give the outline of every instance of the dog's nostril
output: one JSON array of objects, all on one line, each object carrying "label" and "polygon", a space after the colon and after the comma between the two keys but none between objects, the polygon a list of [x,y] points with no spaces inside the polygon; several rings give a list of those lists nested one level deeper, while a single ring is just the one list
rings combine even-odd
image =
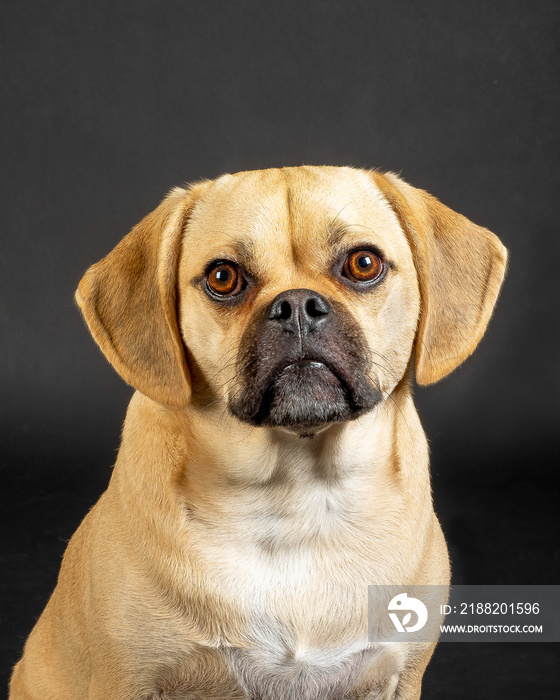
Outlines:
[{"label": "dog's nostril", "polygon": [[292,308],[289,302],[287,301],[283,301],[280,306],[278,318],[283,319],[288,319],[291,317],[292,313]]},{"label": "dog's nostril", "polygon": [[320,297],[312,297],[306,301],[305,306],[305,311],[309,318],[314,318],[323,316],[329,313],[329,308],[326,302]]},{"label": "dog's nostril", "polygon": [[271,318],[282,320],[287,320],[291,318],[292,314],[292,308],[288,300],[284,300],[277,304],[276,304],[272,310],[270,317]]}]

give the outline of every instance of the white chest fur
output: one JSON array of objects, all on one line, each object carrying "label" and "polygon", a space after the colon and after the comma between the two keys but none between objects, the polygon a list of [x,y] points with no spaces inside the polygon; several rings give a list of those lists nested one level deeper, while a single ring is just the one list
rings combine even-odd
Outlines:
[{"label": "white chest fur", "polygon": [[300,648],[295,650],[285,649],[282,653],[279,648],[263,647],[259,649],[228,649],[226,653],[227,662],[247,696],[264,700],[336,700],[355,697],[352,693],[360,679],[367,670],[375,679],[372,684],[383,686],[386,692],[402,669],[403,655],[397,647],[369,646],[359,649],[358,643],[352,646],[334,649],[322,649]]},{"label": "white chest fur", "polygon": [[[225,524],[215,521],[200,553],[215,587],[244,618],[243,629],[230,630],[226,621],[222,620],[223,637],[217,642],[231,671],[248,697],[263,700],[336,700],[355,697],[350,693],[364,673],[387,690],[402,669],[404,654],[394,645],[388,646],[367,644],[367,585],[383,574],[384,556],[375,556],[368,525],[364,531],[363,510],[368,507],[367,498],[374,475],[356,470],[346,477],[319,478],[309,470],[302,469],[297,476],[292,468],[290,480],[279,479],[265,486],[249,485],[237,492],[237,500]],[[376,518],[378,532],[383,527]]]}]

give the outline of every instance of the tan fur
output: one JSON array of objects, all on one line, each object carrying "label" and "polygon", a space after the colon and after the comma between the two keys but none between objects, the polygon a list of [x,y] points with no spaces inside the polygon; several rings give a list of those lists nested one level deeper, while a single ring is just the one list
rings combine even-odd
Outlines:
[{"label": "tan fur", "polygon": [[[447,584],[449,573],[446,545],[432,506],[426,440],[412,401],[408,371],[416,350],[416,378],[424,385],[441,379],[470,354],[484,332],[504,274],[506,253],[497,238],[395,177],[342,168],[304,167],[242,173],[174,192],[83,278],[76,296],[95,340],[122,377],[137,389],[128,409],[119,456],[108,488],[69,543],[54,593],[31,635],[11,680],[10,700],[229,700],[251,697],[294,699],[331,697],[328,689],[339,682],[344,699],[418,699],[422,675],[435,645],[367,645],[367,584]],[[342,303],[363,330],[372,358],[371,370],[386,399],[356,421],[331,424],[311,438],[301,438],[286,429],[248,426],[227,412],[227,399],[240,391],[236,355],[244,334],[259,313],[280,291],[301,288],[314,290]],[[341,250],[367,242],[377,245],[395,266],[373,293],[357,294],[330,274],[328,234],[341,229]],[[249,255],[258,283],[241,307],[221,308],[206,297],[198,283],[211,259]]]}]

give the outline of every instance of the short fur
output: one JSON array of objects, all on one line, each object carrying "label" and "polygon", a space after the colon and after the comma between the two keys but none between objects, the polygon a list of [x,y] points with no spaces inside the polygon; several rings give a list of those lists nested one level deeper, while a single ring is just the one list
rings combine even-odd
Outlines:
[{"label": "short fur", "polygon": [[[83,522],[69,544],[54,593],[31,634],[11,680],[11,700],[359,700],[411,700],[420,696],[421,678],[435,645],[367,643],[367,584],[448,584],[449,568],[446,545],[432,505],[426,440],[412,401],[411,378],[426,385],[445,377],[474,350],[486,327],[505,273],[506,251],[496,237],[395,176],[345,168],[303,167],[241,173],[175,190],[81,280],[76,297],[95,340],[121,376],[136,389],[127,413],[120,451],[108,489]],[[385,278],[369,291],[357,291],[334,271],[333,262],[358,245],[379,250],[390,264]],[[235,260],[253,280],[236,304],[212,300],[204,287],[209,264],[218,259]],[[282,297],[311,314],[305,336],[299,319],[298,351],[278,304]]]}]

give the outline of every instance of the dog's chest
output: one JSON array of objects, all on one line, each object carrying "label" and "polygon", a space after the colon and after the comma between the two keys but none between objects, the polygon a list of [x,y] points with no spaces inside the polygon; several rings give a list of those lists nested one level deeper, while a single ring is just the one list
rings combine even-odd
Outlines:
[{"label": "dog's chest", "polygon": [[156,676],[156,684],[151,693],[139,693],[144,700],[238,700],[361,700],[366,696],[372,700],[394,700],[394,692],[406,660],[402,645],[364,645],[361,649],[359,644],[336,648],[317,649],[301,647],[295,649],[280,645],[276,647],[264,645],[258,648],[221,647],[200,649],[170,666],[160,667]]},{"label": "dog's chest", "polygon": [[[308,470],[298,481],[268,489],[237,492],[234,503],[228,510],[229,517],[221,522],[217,518],[196,539],[205,545],[195,552],[209,588],[219,591],[220,609],[214,617],[211,604],[205,607],[213,619],[201,618],[193,611],[200,634],[222,660],[246,697],[258,700],[337,700],[354,697],[351,692],[366,670],[384,678],[395,674],[395,651],[367,645],[367,586],[375,576],[372,568],[379,559],[372,550],[369,534],[362,529],[363,487],[360,475],[333,483],[318,479]],[[192,527],[204,529],[204,525],[193,522]]]},{"label": "dog's chest", "polygon": [[284,648],[263,647],[258,649],[226,649],[225,656],[228,666],[247,697],[260,700],[338,700],[352,697],[352,691],[366,669],[377,662],[380,666],[387,665],[389,677],[394,672],[396,657],[387,664],[387,657],[395,655],[385,649],[367,647],[360,650],[349,647],[336,649]]},{"label": "dog's chest", "polygon": [[[269,513],[260,517],[248,518],[245,539],[230,535],[227,547],[220,547],[220,537],[215,537],[212,546],[206,549],[207,563],[222,597],[237,611],[243,610],[244,625],[230,628],[226,615],[219,620],[224,639],[216,651],[224,660],[246,697],[261,700],[336,700],[353,697],[350,693],[365,670],[375,665],[385,666],[392,653],[380,647],[372,648],[367,644],[367,585],[369,577],[365,563],[334,545],[342,516],[332,499],[321,497],[309,503],[307,508],[298,506],[293,517],[285,511],[282,515]],[[316,544],[323,537],[330,541],[328,549]],[[389,677],[395,664],[391,660]]]},{"label": "dog's chest", "polygon": [[353,629],[356,636],[363,635],[367,612],[367,585],[371,582],[373,557],[365,533],[350,522],[351,508],[340,495],[328,489],[316,487],[302,495],[301,490],[292,498],[280,497],[276,503],[271,499],[266,505],[241,504],[238,509],[239,516],[228,520],[224,526],[217,525],[197,539],[205,545],[196,552],[204,574],[226,604],[241,612],[248,625],[244,632],[250,637],[263,635],[268,629],[272,638],[282,637],[287,629],[294,631],[296,642],[304,635],[313,645],[313,630],[330,630],[330,640],[338,636],[341,629]]}]

